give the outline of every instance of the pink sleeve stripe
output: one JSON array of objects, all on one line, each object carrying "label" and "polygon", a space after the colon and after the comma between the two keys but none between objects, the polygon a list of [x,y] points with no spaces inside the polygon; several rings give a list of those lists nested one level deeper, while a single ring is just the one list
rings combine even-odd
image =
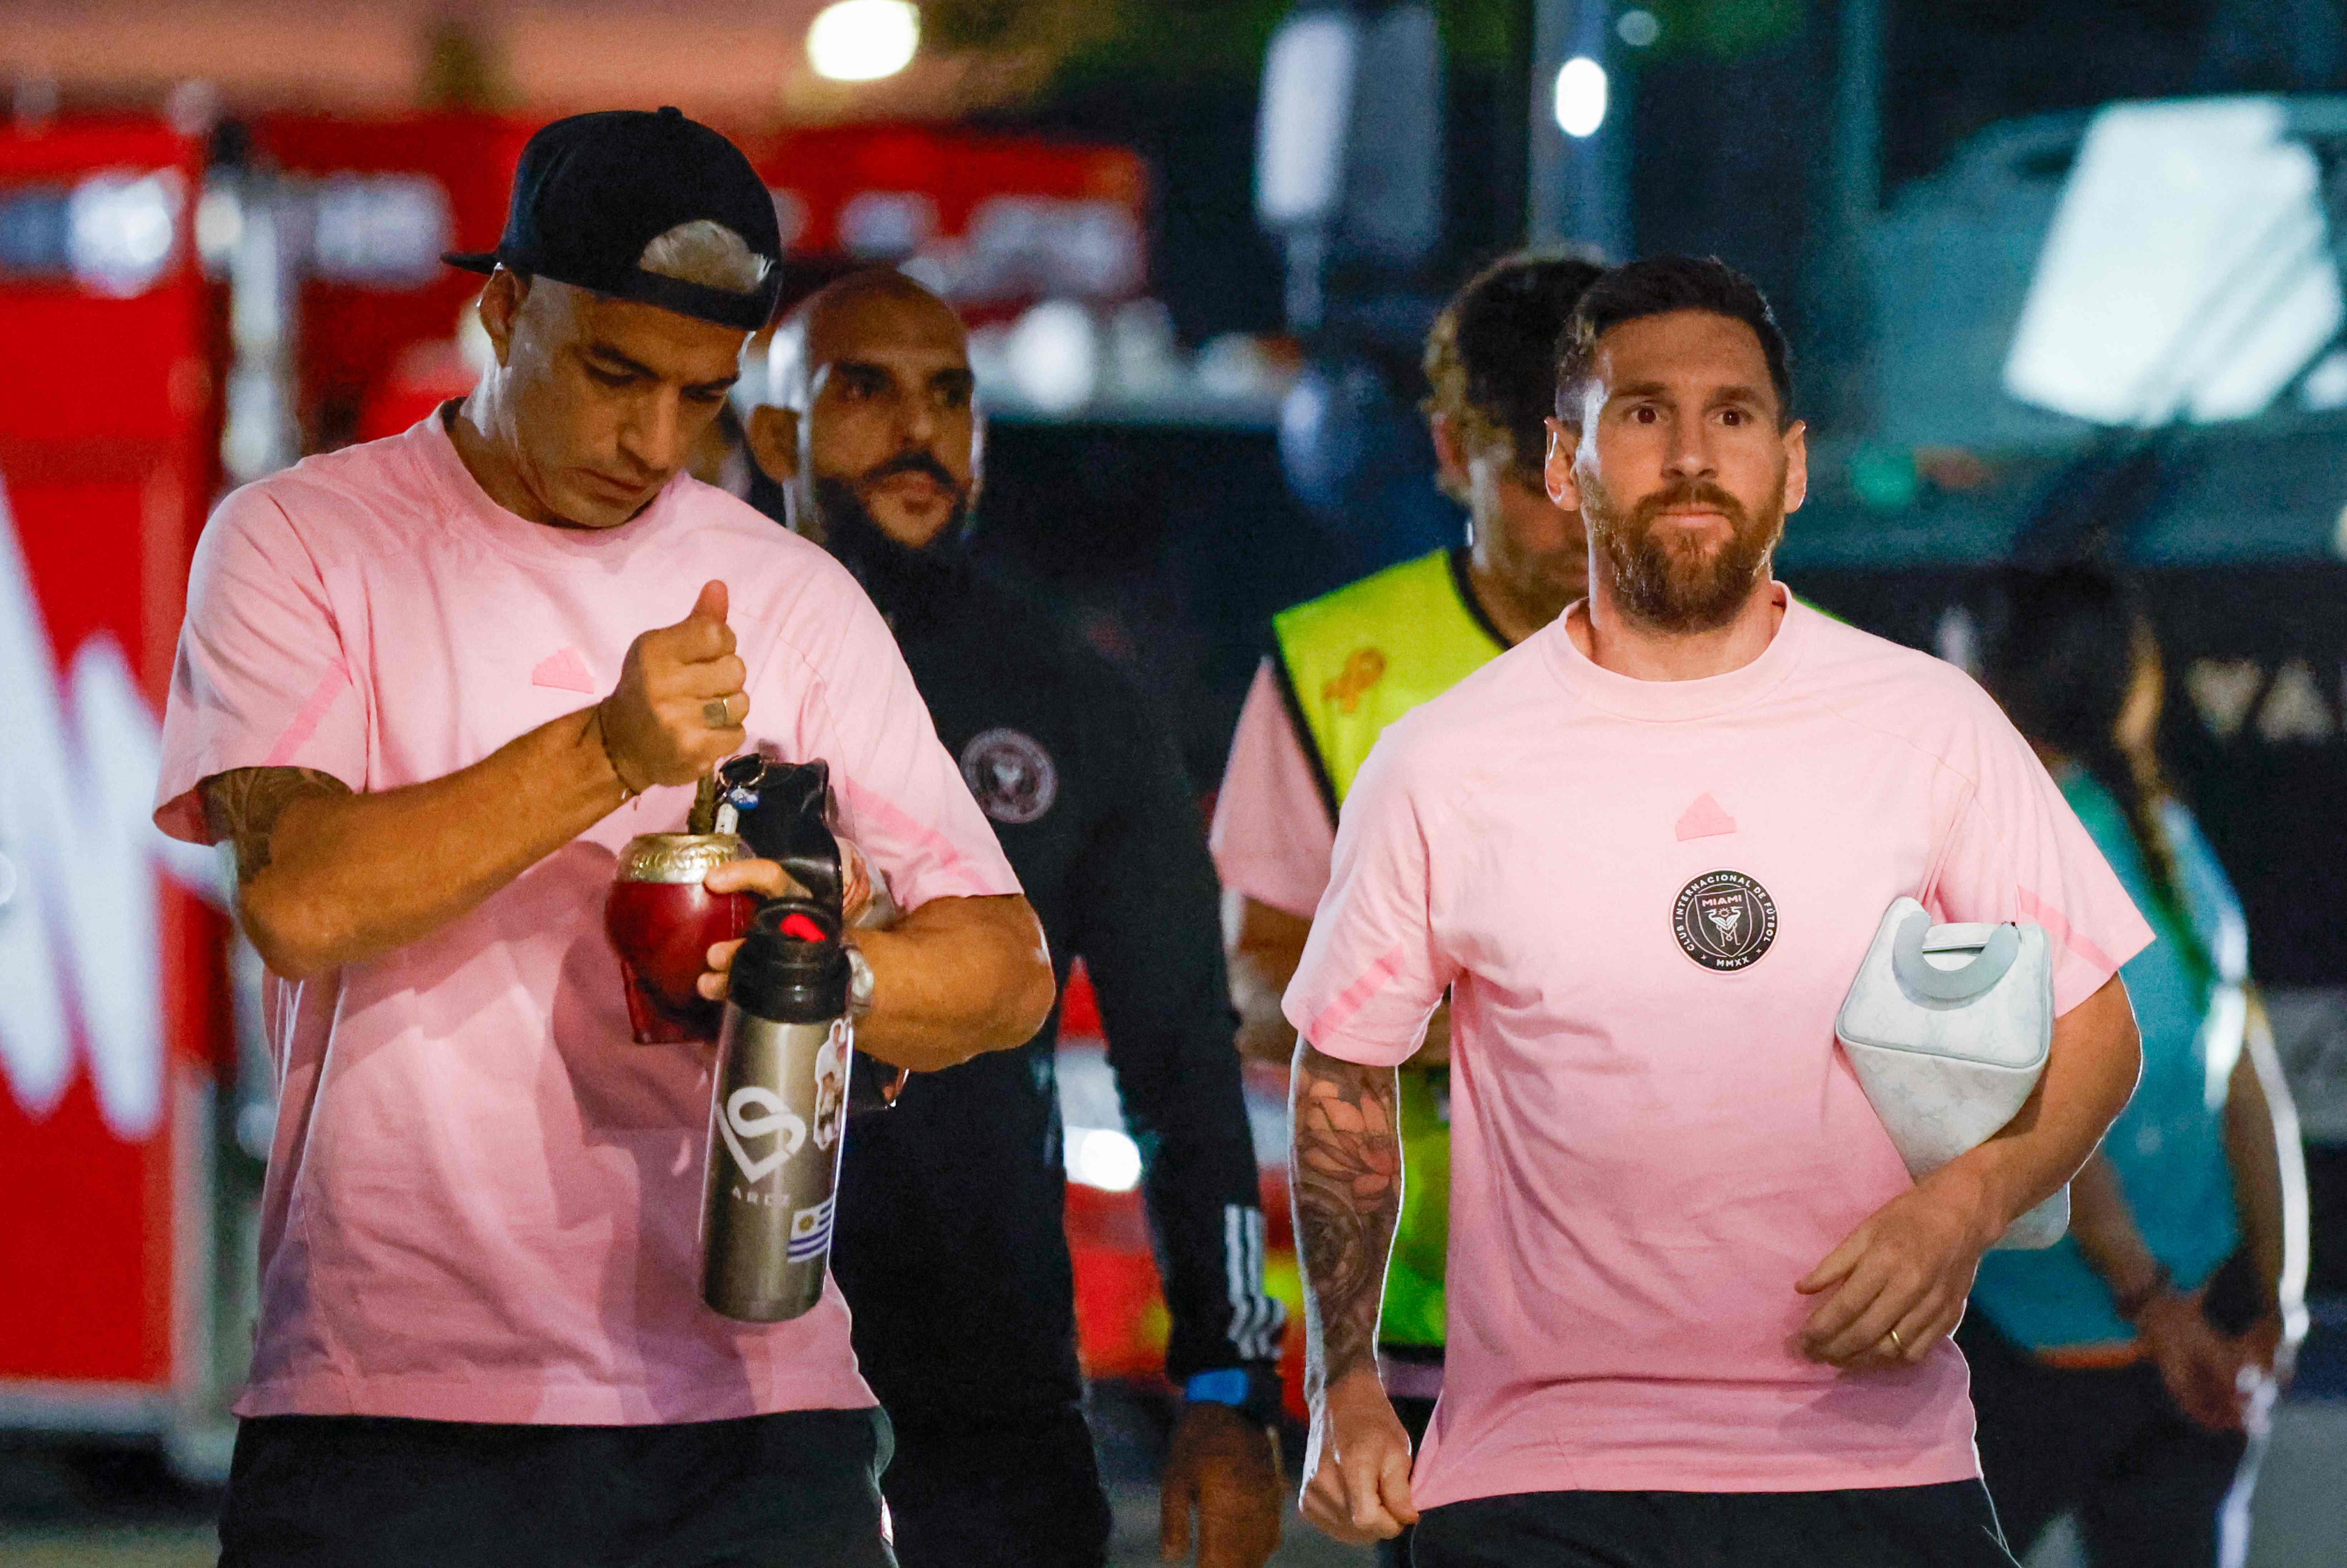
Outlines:
[{"label": "pink sleeve stripe", "polygon": [[1303,1031],[1307,1040],[1316,1041],[1337,1033],[1399,971],[1408,943],[1398,943],[1331,1002]]},{"label": "pink sleeve stripe", "polygon": [[2106,976],[2116,972],[2120,966],[2097,945],[2073,928],[2060,911],[2041,900],[2027,889],[2016,887],[2016,908],[2021,916],[2044,927],[2052,941],[2098,969]]},{"label": "pink sleeve stripe", "polygon": [[344,690],[351,688],[351,675],[345,661],[338,657],[327,668],[321,679],[263,759],[261,767],[280,767],[288,765],[300,748],[307,742]]}]

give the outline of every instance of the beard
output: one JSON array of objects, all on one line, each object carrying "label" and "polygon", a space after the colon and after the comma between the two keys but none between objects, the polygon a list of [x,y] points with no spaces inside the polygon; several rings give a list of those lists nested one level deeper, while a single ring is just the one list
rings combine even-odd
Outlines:
[{"label": "beard", "polygon": [[[920,553],[937,546],[957,544],[967,529],[974,501],[974,484],[957,480],[930,452],[918,448],[902,453],[857,475],[816,474],[811,489],[825,535],[881,533],[902,549]],[[931,540],[919,547],[897,541],[881,527],[865,496],[892,477],[910,473],[928,477],[952,498],[952,510]]]},{"label": "beard", "polygon": [[[972,485],[957,484],[930,453],[917,451],[896,457],[855,478],[819,474],[810,486],[822,533],[818,541],[857,576],[878,608],[892,618],[920,619],[951,604],[963,588],[969,566],[968,533],[972,505]],[[926,545],[917,548],[893,538],[875,519],[864,498],[866,489],[899,473],[924,473],[955,495],[954,508],[947,522]]]},{"label": "beard", "polygon": [[[1594,545],[1594,565],[1615,603],[1631,619],[1654,629],[1676,633],[1706,632],[1725,627],[1768,577],[1774,548],[1783,535],[1785,521],[1781,477],[1773,500],[1757,514],[1717,485],[1700,481],[1677,482],[1623,507],[1591,477],[1582,480],[1583,515]],[[1699,506],[1717,509],[1730,524],[1730,537],[1717,544],[1659,532],[1660,514],[1674,507]]]}]

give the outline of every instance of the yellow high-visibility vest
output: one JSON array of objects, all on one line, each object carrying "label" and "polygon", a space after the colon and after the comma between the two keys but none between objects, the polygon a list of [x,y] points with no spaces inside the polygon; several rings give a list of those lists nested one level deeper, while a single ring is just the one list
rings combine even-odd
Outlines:
[{"label": "yellow high-visibility vest", "polygon": [[[1506,649],[1505,641],[1477,607],[1466,577],[1467,552],[1442,550],[1398,565],[1274,616],[1279,675],[1334,817],[1383,728],[1419,704],[1440,695]],[[1389,1271],[1379,1339],[1403,1345],[1440,1346],[1444,1339],[1444,1277],[1450,1189],[1447,1070],[1405,1069],[1399,1076],[1405,1198]]]}]

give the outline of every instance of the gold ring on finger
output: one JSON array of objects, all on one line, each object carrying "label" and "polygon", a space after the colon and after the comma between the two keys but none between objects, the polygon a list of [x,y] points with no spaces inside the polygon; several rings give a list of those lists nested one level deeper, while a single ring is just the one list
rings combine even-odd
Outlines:
[{"label": "gold ring on finger", "polygon": [[1903,1354],[1903,1343],[1898,1330],[1894,1327],[1888,1330],[1888,1337],[1894,1347],[1894,1350]]},{"label": "gold ring on finger", "polygon": [[703,715],[705,725],[713,729],[731,728],[733,723],[729,697],[722,699],[713,699],[704,702]]}]

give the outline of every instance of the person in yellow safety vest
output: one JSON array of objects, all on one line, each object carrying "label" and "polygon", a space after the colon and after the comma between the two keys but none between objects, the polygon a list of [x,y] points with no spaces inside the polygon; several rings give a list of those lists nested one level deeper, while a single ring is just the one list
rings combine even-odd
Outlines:
[{"label": "person in yellow safety vest", "polygon": [[[1542,475],[1556,341],[1581,295],[1603,268],[1584,256],[1514,254],[1468,281],[1436,320],[1425,346],[1429,418],[1442,489],[1469,509],[1467,543],[1390,567],[1273,617],[1273,645],[1245,702],[1214,820],[1210,843],[1225,890],[1225,929],[1243,1052],[1286,1065],[1296,1038],[1278,1009],[1327,880],[1337,818],[1353,778],[1384,728],[1548,624],[1587,589],[1587,542],[1580,516],[1550,502]],[[1378,1333],[1387,1390],[1416,1445],[1440,1390],[1449,1188],[1448,1011],[1437,1010],[1422,1049],[1401,1075],[1405,1196]],[[1407,1536],[1380,1545],[1386,1562],[1407,1563]]]}]

